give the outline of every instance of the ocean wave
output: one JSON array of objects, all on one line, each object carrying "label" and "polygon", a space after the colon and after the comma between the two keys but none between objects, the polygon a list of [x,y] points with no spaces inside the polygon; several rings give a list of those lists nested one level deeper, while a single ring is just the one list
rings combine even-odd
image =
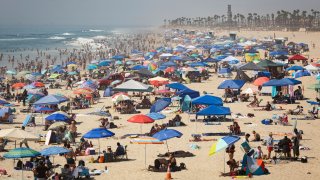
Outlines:
[{"label": "ocean wave", "polygon": [[76,35],[74,33],[70,33],[66,32],[67,33],[63,33],[60,35],[67,36]]},{"label": "ocean wave", "polygon": [[96,36],[92,38],[95,39],[99,39],[97,40],[102,39],[107,39],[107,37],[105,36]]},{"label": "ocean wave", "polygon": [[31,40],[35,40],[40,38],[9,38],[7,39],[0,39],[0,41],[20,41]]},{"label": "ocean wave", "polygon": [[80,46],[88,44],[94,43],[94,39],[80,37],[70,42],[68,42],[69,45],[76,46]]},{"label": "ocean wave", "polygon": [[89,32],[104,32],[104,30],[94,29],[89,29]]},{"label": "ocean wave", "polygon": [[51,36],[53,37],[49,37],[48,39],[55,40],[60,40],[67,39],[65,37],[55,36]]}]

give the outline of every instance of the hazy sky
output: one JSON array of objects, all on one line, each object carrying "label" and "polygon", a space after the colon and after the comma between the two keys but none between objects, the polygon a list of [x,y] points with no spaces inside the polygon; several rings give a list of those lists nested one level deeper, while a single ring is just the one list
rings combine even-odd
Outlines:
[{"label": "hazy sky", "polygon": [[170,19],[183,16],[191,17],[204,16],[209,16],[215,14],[225,14],[227,10],[227,4],[231,4],[233,12],[238,12],[246,14],[250,12],[264,13],[275,12],[282,9],[287,10],[297,9],[306,10],[315,9],[320,10],[320,0],[0,0],[0,22],[1,26],[10,25],[104,25],[158,25],[163,23],[163,19]]}]

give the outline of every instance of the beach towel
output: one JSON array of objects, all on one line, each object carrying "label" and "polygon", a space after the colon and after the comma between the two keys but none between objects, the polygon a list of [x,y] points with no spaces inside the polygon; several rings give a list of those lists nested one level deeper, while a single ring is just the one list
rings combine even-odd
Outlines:
[{"label": "beach towel", "polygon": [[[219,133],[202,133],[202,136],[228,136],[232,134],[228,132],[221,132]],[[242,132],[237,136],[244,136],[245,134],[246,133]]]}]

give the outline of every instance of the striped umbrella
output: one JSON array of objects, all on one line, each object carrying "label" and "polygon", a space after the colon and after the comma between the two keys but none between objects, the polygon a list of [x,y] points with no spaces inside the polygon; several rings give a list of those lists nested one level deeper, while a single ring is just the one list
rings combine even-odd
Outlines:
[{"label": "striped umbrella", "polygon": [[118,95],[112,98],[112,102],[117,103],[121,101],[131,100],[130,99],[130,97],[126,95],[122,94],[119,94],[121,95]]},{"label": "striped umbrella", "polygon": [[130,141],[130,143],[135,144],[144,144],[145,146],[145,168],[146,166],[146,145],[149,144],[163,144],[164,142],[152,137],[140,137],[138,138],[134,138],[134,139]]}]

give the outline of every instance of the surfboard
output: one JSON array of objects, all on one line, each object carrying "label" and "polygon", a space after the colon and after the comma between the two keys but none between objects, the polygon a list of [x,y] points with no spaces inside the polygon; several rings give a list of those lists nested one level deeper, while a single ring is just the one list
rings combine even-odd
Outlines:
[{"label": "surfboard", "polygon": [[46,136],[45,145],[49,145],[51,137],[52,131],[53,130],[49,130]]}]

